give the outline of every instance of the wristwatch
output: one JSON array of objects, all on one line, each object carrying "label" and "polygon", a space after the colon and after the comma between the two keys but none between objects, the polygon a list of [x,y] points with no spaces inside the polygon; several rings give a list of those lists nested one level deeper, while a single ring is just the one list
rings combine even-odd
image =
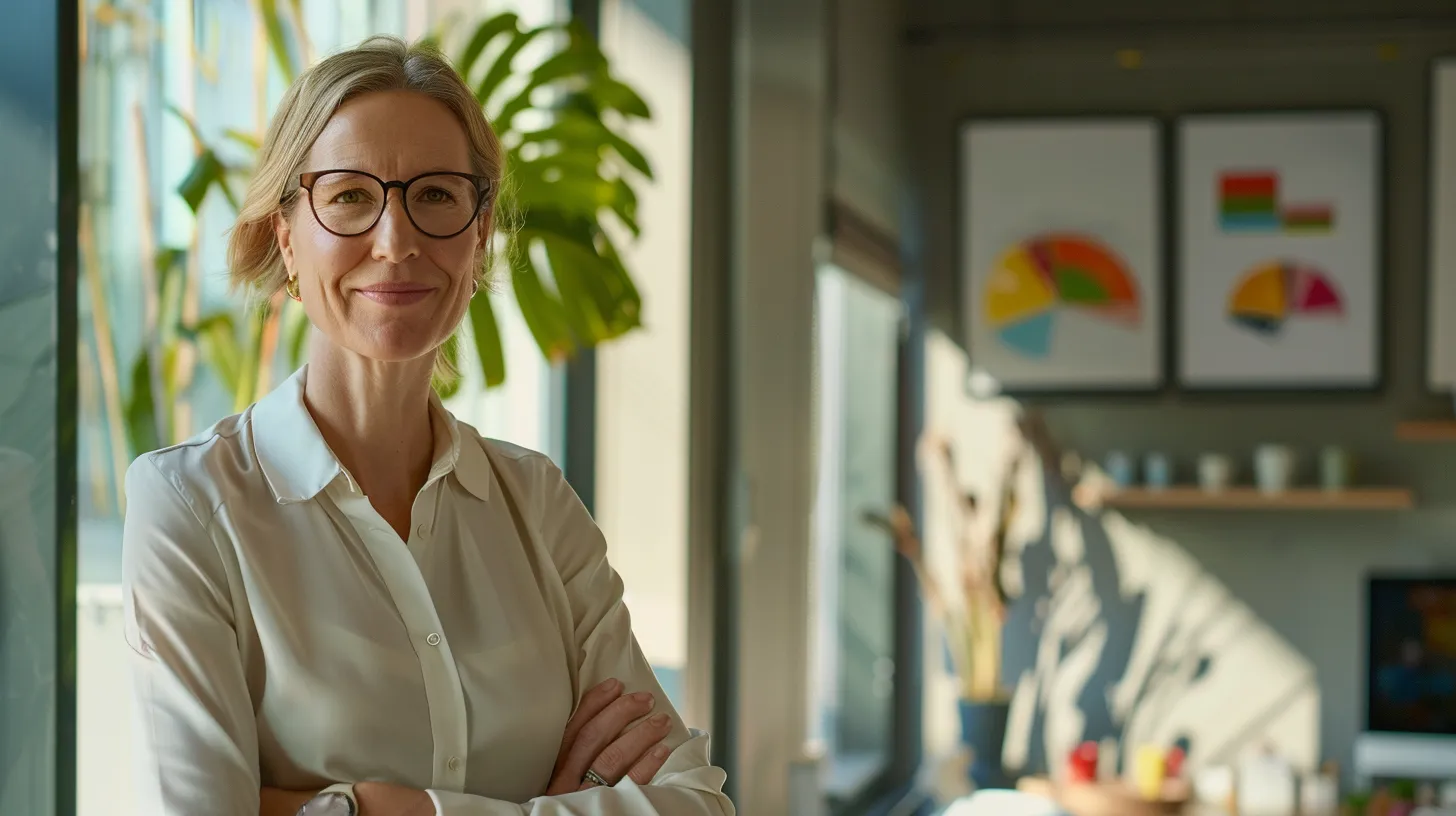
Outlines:
[{"label": "wristwatch", "polygon": [[305,804],[295,816],[358,816],[359,809],[352,784],[343,783],[332,785],[322,790]]}]

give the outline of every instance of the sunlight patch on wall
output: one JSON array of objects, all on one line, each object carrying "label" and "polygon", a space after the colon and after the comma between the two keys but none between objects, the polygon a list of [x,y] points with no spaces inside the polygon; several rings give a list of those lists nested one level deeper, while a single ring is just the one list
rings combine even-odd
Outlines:
[{"label": "sunlight patch on wall", "polygon": [[[1272,747],[1298,768],[1313,770],[1319,758],[1320,690],[1313,666],[1176,543],[1113,512],[1089,512],[1071,503],[1071,486],[1044,472],[1035,454],[1023,448],[1016,420],[1021,406],[1009,399],[976,399],[969,393],[967,360],[960,348],[943,334],[933,332],[927,341],[927,430],[953,442],[961,491],[973,491],[984,503],[998,502],[1009,457],[1030,457],[1019,472],[1018,508],[1008,536],[1004,576],[1012,599],[1006,626],[1002,676],[1013,698],[1003,758],[1011,768],[1034,773],[1060,766],[1067,753],[1082,740],[1119,739],[1125,766],[1139,745],[1187,740],[1189,768],[1235,763],[1249,752]],[[924,727],[930,756],[952,755],[959,739],[956,711],[957,686],[945,667],[939,626],[928,626]],[[928,569],[953,598],[955,589],[943,580],[955,561],[951,511],[957,498],[942,484],[926,480],[923,531]],[[1089,466],[1080,478],[1101,476]]]}]

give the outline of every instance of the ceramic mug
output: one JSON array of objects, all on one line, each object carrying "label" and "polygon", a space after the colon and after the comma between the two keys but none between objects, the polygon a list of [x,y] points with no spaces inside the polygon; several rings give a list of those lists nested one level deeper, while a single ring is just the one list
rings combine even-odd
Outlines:
[{"label": "ceramic mug", "polygon": [[1166,454],[1159,452],[1151,452],[1145,456],[1143,469],[1146,486],[1150,489],[1163,489],[1169,487],[1172,481],[1172,462]]},{"label": "ceramic mug", "polygon": [[1227,455],[1212,453],[1206,453],[1198,459],[1198,477],[1200,486],[1203,490],[1213,492],[1221,491],[1227,488],[1232,481],[1233,465],[1232,460]]},{"label": "ceramic mug", "polygon": [[1320,467],[1321,486],[1326,490],[1333,491],[1343,490],[1349,487],[1352,471],[1352,461],[1348,452],[1344,449],[1337,446],[1327,446],[1321,450]]},{"label": "ceramic mug", "polygon": [[1131,486],[1135,479],[1133,459],[1127,454],[1121,451],[1112,451],[1106,455],[1104,468],[1108,476],[1118,488],[1127,488]]},{"label": "ceramic mug", "polygon": [[1278,493],[1288,489],[1292,483],[1297,460],[1295,450],[1285,445],[1266,444],[1257,448],[1254,457],[1256,487],[1263,493]]}]

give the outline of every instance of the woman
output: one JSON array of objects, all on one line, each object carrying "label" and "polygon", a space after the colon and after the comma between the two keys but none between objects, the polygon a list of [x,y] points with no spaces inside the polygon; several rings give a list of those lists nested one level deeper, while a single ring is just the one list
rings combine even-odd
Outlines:
[{"label": "woman", "polygon": [[484,280],[504,155],[464,81],[435,50],[378,37],[317,64],[290,88],[271,126],[228,249],[233,281],[269,295],[281,288],[302,304],[314,328],[307,365],[259,402],[186,443],[143,456],[128,470],[124,559],[126,638],[134,653],[142,811],[150,816],[291,816],[295,813],[370,816],[549,814],[732,814],[721,770],[709,764],[706,735],[688,730],[665,698],[631,633],[620,580],[607,563],[601,534],[556,468],[539,454],[487,439],[446,412],[430,388],[438,349],[455,330]]}]

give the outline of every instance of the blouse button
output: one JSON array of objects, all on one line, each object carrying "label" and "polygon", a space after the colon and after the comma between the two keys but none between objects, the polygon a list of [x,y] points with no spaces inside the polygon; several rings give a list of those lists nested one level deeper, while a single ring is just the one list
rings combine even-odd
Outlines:
[{"label": "blouse button", "polygon": [[426,538],[428,531],[427,526],[421,523],[416,529],[416,533],[419,538]]},{"label": "blouse button", "polygon": [[458,771],[460,764],[460,759],[457,757],[451,756],[447,762],[447,766],[450,771]]},{"label": "blouse button", "polygon": [[437,633],[430,633],[426,639],[427,643],[432,646],[436,646],[440,644],[441,640],[441,636]]}]

